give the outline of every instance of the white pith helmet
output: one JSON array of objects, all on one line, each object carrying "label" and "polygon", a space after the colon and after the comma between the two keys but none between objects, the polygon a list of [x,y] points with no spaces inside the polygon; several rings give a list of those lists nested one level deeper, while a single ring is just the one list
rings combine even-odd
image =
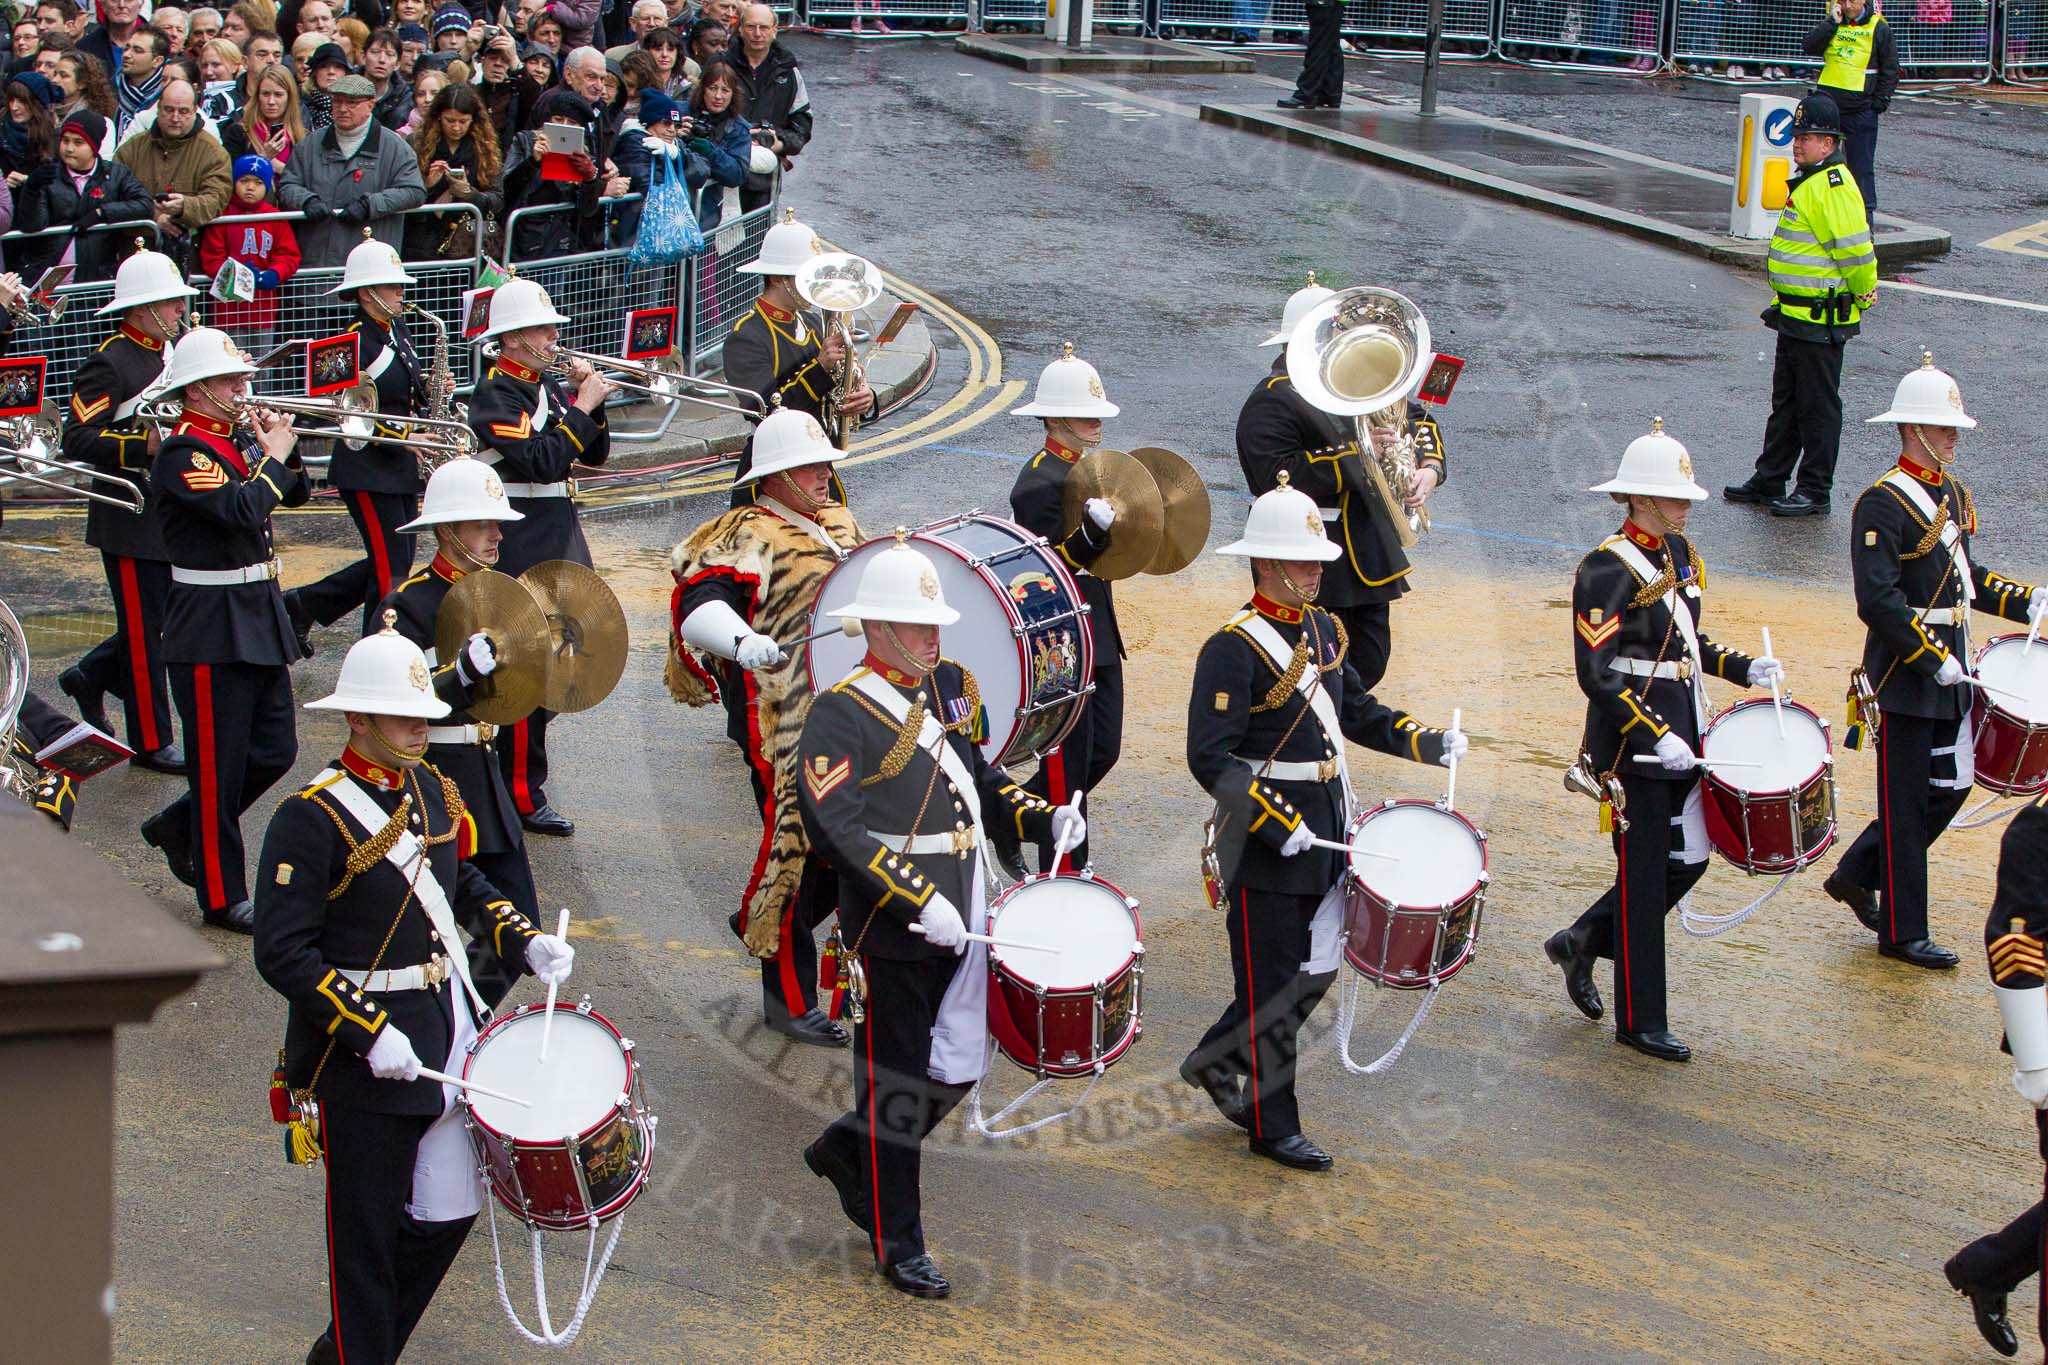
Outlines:
[{"label": "white pith helmet", "polygon": [[473,521],[510,522],[524,520],[524,515],[511,507],[500,479],[490,465],[467,456],[450,459],[438,467],[429,478],[419,513],[413,520],[398,528],[399,532],[415,532],[435,525]]},{"label": "white pith helmet", "polygon": [[756,429],[753,441],[753,463],[749,470],[735,477],[734,486],[739,487],[785,471],[821,463],[832,463],[845,458],[848,453],[832,445],[816,418],[809,414],[789,409],[777,409],[769,414]]},{"label": "white pith helmet", "polygon": [[1076,356],[1071,343],[1064,343],[1062,356],[1044,368],[1040,375],[1032,402],[1012,411],[1013,416],[1041,417],[1107,418],[1118,415],[1120,407],[1108,401],[1099,374],[1092,365]]},{"label": "white pith helmet", "polygon": [[496,287],[490,299],[490,321],[482,336],[489,338],[530,327],[548,325],[568,325],[571,320],[557,311],[545,289],[532,279],[516,278]]},{"label": "white pith helmet", "polygon": [[1710,496],[1707,490],[1694,481],[1692,464],[1686,446],[1663,432],[1662,417],[1656,417],[1650,432],[1633,440],[1625,450],[1616,475],[1607,482],[1594,486],[1588,491],[1628,495],[1632,494],[1700,501]]},{"label": "white pith helmet", "polygon": [[947,605],[934,564],[925,554],[907,544],[906,533],[899,532],[897,544],[873,556],[862,571],[855,599],[833,613],[836,617],[901,624],[950,625],[960,620],[959,613]]},{"label": "white pith helmet", "polygon": [[168,256],[155,251],[141,250],[134,253],[121,263],[116,276],[116,288],[111,301],[96,311],[98,315],[114,314],[144,304],[197,296],[198,292],[186,284],[176,265]]},{"label": "white pith helmet", "polygon": [[1897,423],[1974,429],[1978,422],[1964,410],[1959,387],[1952,376],[1934,366],[1931,352],[1923,352],[1923,364],[1899,380],[1890,409],[1876,416],[1866,419],[1867,423]]},{"label": "white pith helmet", "polygon": [[772,225],[764,235],[761,247],[755,259],[737,267],[737,272],[769,276],[793,276],[799,268],[822,250],[815,232],[807,225],[795,219],[794,210],[786,210],[784,220]]},{"label": "white pith helmet", "polygon": [[187,386],[205,379],[229,375],[250,375],[256,373],[256,368],[225,332],[213,328],[201,327],[188,332],[174,342],[169,366],[157,391],[175,393]]},{"label": "white pith helmet", "polygon": [[365,240],[352,249],[346,260],[344,274],[339,284],[325,292],[332,296],[368,286],[415,284],[417,280],[405,272],[399,252],[387,244],[370,237],[365,228]]},{"label": "white pith helmet", "polygon": [[395,614],[387,609],[385,628],[354,643],[343,662],[333,694],[306,704],[304,709],[336,711],[430,719],[446,718],[451,708],[434,694],[430,669],[420,648],[391,628]]},{"label": "white pith helmet", "polygon": [[1319,284],[1314,271],[1309,271],[1306,286],[1292,293],[1285,304],[1280,329],[1260,343],[1261,347],[1285,346],[1289,341],[1298,323],[1321,302],[1333,296],[1335,291]]},{"label": "white pith helmet", "polygon": [[1329,539],[1319,507],[1312,497],[1290,486],[1286,472],[1280,472],[1280,485],[1257,497],[1248,512],[1243,536],[1215,552],[1220,555],[1290,561],[1332,561],[1343,553],[1341,547]]}]

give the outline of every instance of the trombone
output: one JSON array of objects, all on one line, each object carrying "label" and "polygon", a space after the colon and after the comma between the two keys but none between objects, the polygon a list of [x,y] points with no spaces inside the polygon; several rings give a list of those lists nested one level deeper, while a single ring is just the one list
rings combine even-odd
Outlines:
[{"label": "trombone", "polygon": [[[238,426],[252,426],[254,413],[266,409],[291,415],[325,419],[333,425],[322,427],[293,423],[287,428],[295,437],[336,438],[356,444],[397,444],[450,457],[473,455],[477,439],[465,421],[384,413],[376,410],[377,392],[374,382],[365,380],[329,398],[292,398],[251,395],[235,401]],[[163,426],[175,423],[183,413],[183,403],[172,398],[141,403],[135,412],[139,419]],[[377,425],[404,430],[402,436],[377,435]]]},{"label": "trombone", "polygon": [[[570,363],[580,360],[600,372],[617,387],[646,395],[664,403],[692,402],[736,414],[758,423],[767,413],[766,405],[756,391],[722,381],[689,374],[681,357],[674,350],[648,361],[636,361],[556,346],[548,370],[566,382]],[[502,351],[494,342],[486,342],[481,349],[486,359],[495,361]]]},{"label": "trombone", "polygon": [[[81,463],[54,458],[50,453],[57,443],[59,429],[51,416],[23,416],[0,421],[0,489],[21,482],[70,494],[139,514],[145,510],[144,493],[127,479]],[[65,481],[66,477],[86,483],[102,483],[117,491],[109,493]]]}]

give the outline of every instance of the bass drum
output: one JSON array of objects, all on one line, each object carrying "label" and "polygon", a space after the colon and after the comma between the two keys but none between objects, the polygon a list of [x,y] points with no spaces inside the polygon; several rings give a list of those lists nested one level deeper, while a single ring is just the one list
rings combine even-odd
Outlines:
[{"label": "bass drum", "polygon": [[[999,767],[1034,760],[1059,744],[1079,716],[1093,673],[1092,642],[1075,580],[1044,539],[1005,519],[973,513],[920,527],[908,540],[934,562],[945,600],[962,618],[942,631],[942,655],[968,668],[977,681],[987,722],[980,743],[986,760]],[[897,543],[891,535],[861,544],[826,576],[811,618],[812,633],[836,626],[840,607],[853,601],[868,558]],[[827,690],[856,669],[865,653],[864,640],[835,633],[810,642],[807,659],[813,693]]]}]

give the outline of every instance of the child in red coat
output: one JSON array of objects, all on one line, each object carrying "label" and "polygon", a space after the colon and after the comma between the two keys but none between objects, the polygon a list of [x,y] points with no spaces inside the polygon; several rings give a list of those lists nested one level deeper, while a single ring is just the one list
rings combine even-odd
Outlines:
[{"label": "child in red coat", "polygon": [[201,238],[200,265],[207,274],[215,275],[229,258],[247,265],[255,274],[257,297],[251,301],[219,301],[209,311],[208,324],[228,332],[238,344],[260,355],[269,348],[278,310],[278,292],[299,268],[301,256],[291,222],[277,219],[250,222],[251,216],[281,211],[270,199],[275,169],[266,157],[247,154],[234,161],[233,199],[228,210],[206,227]]}]

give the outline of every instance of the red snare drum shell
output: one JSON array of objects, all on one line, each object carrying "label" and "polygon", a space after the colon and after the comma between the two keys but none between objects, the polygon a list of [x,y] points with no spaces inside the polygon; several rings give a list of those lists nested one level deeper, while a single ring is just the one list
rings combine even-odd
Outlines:
[{"label": "red snare drum shell", "polygon": [[[1773,790],[1747,790],[1709,769],[1702,781],[1705,825],[1711,847],[1738,868],[1753,874],[1782,874],[1809,865],[1830,848],[1836,837],[1831,736],[1825,721],[1805,705],[1787,698],[1782,704],[1788,722],[1819,733],[1824,759],[1794,786]],[[1749,697],[1732,703],[1708,722],[1707,735],[1737,714],[1764,716],[1776,706],[1769,697]]]},{"label": "red snare drum shell", "polygon": [[[991,1035],[1002,1053],[1014,1063],[1042,1077],[1078,1078],[1093,1075],[1099,1063],[1104,1069],[1119,1059],[1141,1037],[1142,945],[1125,958],[1123,965],[1093,986],[1042,989],[991,953],[988,1018]],[[1136,904],[1105,879],[1064,874],[1058,880],[1091,885],[1109,892],[1129,914],[1138,942],[1142,944],[1142,928]],[[1000,924],[1003,908],[1022,892],[1054,880],[1049,873],[1039,873],[1007,889],[991,907],[991,924]]]},{"label": "red snare drum shell", "polygon": [[1358,972],[1381,985],[1395,989],[1423,989],[1453,978],[1474,956],[1486,889],[1490,879],[1488,847],[1484,836],[1466,817],[1421,798],[1391,799],[1353,819],[1346,832],[1346,841],[1354,844],[1371,819],[1407,807],[1423,807],[1455,820],[1469,835],[1478,850],[1479,873],[1470,885],[1443,903],[1428,905],[1396,904],[1368,888],[1348,862],[1345,875],[1345,960]]},{"label": "red snare drum shell", "polygon": [[[2030,797],[2048,789],[2048,724],[2029,723],[1994,693],[1975,688],[1971,717],[1974,735],[1973,752],[1976,785],[2000,795]],[[1973,672],[1982,674],[1986,659],[1996,651],[2024,650],[2024,633],[2010,633],[1989,639],[1973,658]],[[2048,658],[2048,642],[2036,641],[2035,648]]]}]

